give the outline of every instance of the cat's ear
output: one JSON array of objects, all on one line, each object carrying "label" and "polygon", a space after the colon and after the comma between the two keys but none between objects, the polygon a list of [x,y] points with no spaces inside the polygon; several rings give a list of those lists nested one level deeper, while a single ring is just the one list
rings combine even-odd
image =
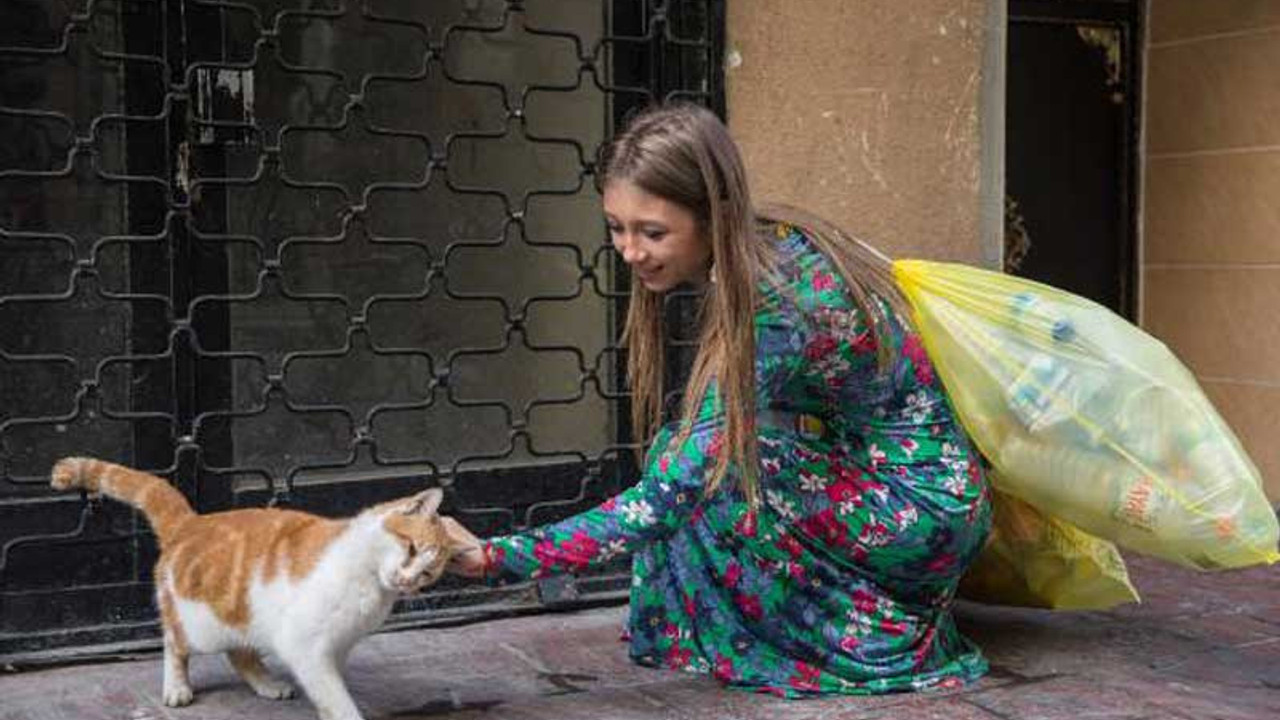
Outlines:
[{"label": "cat's ear", "polygon": [[430,515],[436,513],[443,499],[443,491],[439,488],[431,488],[408,499],[402,510],[403,514],[410,515]]}]

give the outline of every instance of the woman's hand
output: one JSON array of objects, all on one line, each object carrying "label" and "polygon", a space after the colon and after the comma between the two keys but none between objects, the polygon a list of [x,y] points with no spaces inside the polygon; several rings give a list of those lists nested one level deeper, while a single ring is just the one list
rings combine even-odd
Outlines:
[{"label": "woman's hand", "polygon": [[483,548],[483,542],[463,526],[451,517],[441,517],[447,534],[455,547],[454,554],[446,568],[451,573],[470,578],[481,578],[485,576],[487,564]]}]

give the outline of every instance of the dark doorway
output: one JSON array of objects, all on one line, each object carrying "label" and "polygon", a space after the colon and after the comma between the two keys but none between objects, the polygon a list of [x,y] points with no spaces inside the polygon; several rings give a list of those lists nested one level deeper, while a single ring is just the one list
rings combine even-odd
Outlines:
[{"label": "dark doorway", "polygon": [[1132,319],[1136,309],[1136,183],[1142,3],[1137,0],[1011,0],[1009,8],[1006,128],[1006,267],[1007,271],[1088,297]]}]

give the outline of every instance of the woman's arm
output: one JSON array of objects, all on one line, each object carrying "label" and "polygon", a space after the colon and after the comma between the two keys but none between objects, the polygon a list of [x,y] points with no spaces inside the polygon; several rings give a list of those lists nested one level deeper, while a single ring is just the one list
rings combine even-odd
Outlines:
[{"label": "woman's arm", "polygon": [[694,512],[702,502],[704,476],[714,468],[722,436],[719,420],[713,419],[697,423],[679,447],[671,447],[672,433],[667,428],[658,434],[650,451],[647,466],[637,484],[592,509],[553,524],[522,533],[492,538],[484,544],[482,556],[473,555],[463,561],[467,570],[475,572],[479,563],[480,574],[489,579],[515,581],[568,572],[580,572],[652,541],[673,534]]}]

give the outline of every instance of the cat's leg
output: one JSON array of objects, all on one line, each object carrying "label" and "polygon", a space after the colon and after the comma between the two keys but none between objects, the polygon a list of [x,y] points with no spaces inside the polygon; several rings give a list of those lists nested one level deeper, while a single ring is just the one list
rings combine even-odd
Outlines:
[{"label": "cat's leg", "polygon": [[172,598],[167,588],[160,590],[159,597],[163,630],[163,703],[171,707],[185,706],[193,702],[194,694],[189,682],[188,670],[189,648],[181,622],[174,608]]},{"label": "cat's leg", "polygon": [[165,705],[172,707],[179,707],[188,705],[194,700],[194,694],[189,682],[188,671],[188,662],[189,656],[181,642],[172,639],[171,634],[166,630],[164,641],[164,656],[163,699]]},{"label": "cat's leg", "polygon": [[316,708],[321,720],[364,720],[353,700],[339,671],[337,662],[324,654],[309,654],[303,657],[283,657],[293,673],[294,677]]},{"label": "cat's leg", "polygon": [[269,699],[287,699],[295,697],[296,693],[293,687],[289,684],[271,677],[267,669],[263,664],[259,655],[252,649],[237,649],[227,652],[227,658],[232,666],[240,676],[254,691],[257,695]]}]

